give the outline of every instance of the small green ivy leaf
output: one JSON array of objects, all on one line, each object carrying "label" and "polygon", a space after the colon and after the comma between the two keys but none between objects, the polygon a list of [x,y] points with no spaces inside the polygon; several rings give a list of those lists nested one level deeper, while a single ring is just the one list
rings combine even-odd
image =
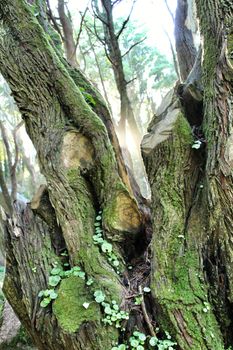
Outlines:
[{"label": "small green ivy leaf", "polygon": [[45,289],[43,294],[45,297],[49,297],[50,295],[50,290],[47,289],[46,291]]},{"label": "small green ivy leaf", "polygon": [[144,350],[144,347],[141,345],[139,345],[139,347],[138,345],[136,349],[139,350]]},{"label": "small green ivy leaf", "polygon": [[59,275],[61,273],[62,269],[58,267],[54,267],[51,271],[51,275]]},{"label": "small green ivy leaf", "polygon": [[146,338],[145,334],[141,333],[138,335],[139,340],[144,342],[146,339]]},{"label": "small green ivy leaf", "polygon": [[38,295],[38,297],[42,297],[44,294],[44,290],[41,290]]},{"label": "small green ivy leaf", "polygon": [[97,296],[96,298],[95,296],[95,301],[98,303],[100,303],[104,301],[105,299],[105,297],[103,296]]},{"label": "small green ivy leaf", "polygon": [[102,303],[105,299],[105,295],[101,290],[97,290],[94,294],[95,300],[97,303]]},{"label": "small green ivy leaf", "polygon": [[149,344],[152,346],[156,346],[158,342],[158,338],[156,337],[151,337],[149,341]]},{"label": "small green ivy leaf", "polygon": [[110,307],[108,305],[106,308],[105,306],[104,312],[109,315],[112,314],[112,311]]},{"label": "small green ivy leaf", "polygon": [[67,257],[68,255],[68,253],[66,252],[64,252],[59,255]]},{"label": "small green ivy leaf", "polygon": [[50,293],[50,298],[54,300],[55,299],[59,296],[58,295],[53,289]]},{"label": "small green ivy leaf", "polygon": [[86,283],[88,286],[92,285],[94,282],[95,281],[91,278],[89,278]]},{"label": "small green ivy leaf", "polygon": [[112,252],[112,244],[109,243],[105,241],[104,242],[101,246],[101,248],[104,253],[108,252],[108,253]]},{"label": "small green ivy leaf", "polygon": [[49,279],[49,285],[54,287],[58,285],[61,279],[61,277],[57,275],[53,276],[50,276]]},{"label": "small green ivy leaf", "polygon": [[81,268],[79,266],[75,266],[71,269],[74,271],[81,271]]},{"label": "small green ivy leaf", "polygon": [[117,267],[118,267],[120,263],[119,262],[118,260],[114,260],[113,263],[114,266]]},{"label": "small green ivy leaf", "polygon": [[119,350],[126,350],[126,345],[122,344],[119,346]]},{"label": "small green ivy leaf", "polygon": [[50,298],[45,298],[40,302],[40,306],[44,308],[48,306],[51,300]]},{"label": "small green ivy leaf", "polygon": [[130,344],[131,346],[136,348],[139,344],[139,341],[134,338],[130,339]]}]

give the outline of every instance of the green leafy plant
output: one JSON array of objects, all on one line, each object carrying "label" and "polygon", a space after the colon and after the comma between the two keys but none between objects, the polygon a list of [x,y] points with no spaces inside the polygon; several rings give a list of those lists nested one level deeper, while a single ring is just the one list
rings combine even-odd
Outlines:
[{"label": "green leafy plant", "polygon": [[97,303],[102,303],[105,299],[105,294],[100,290],[96,290],[94,294],[95,300]]},{"label": "green leafy plant", "polygon": [[113,347],[111,350],[126,350],[127,348],[128,347],[124,344],[120,344],[118,345]]},{"label": "green leafy plant", "polygon": [[57,298],[57,294],[54,289],[46,289],[48,290],[43,290],[39,292],[38,296],[41,297],[43,297],[42,301],[40,302],[40,306],[43,307],[47,307],[50,303],[53,300]]},{"label": "green leafy plant", "polygon": [[140,295],[136,296],[135,299],[134,304],[137,305],[141,305],[143,299],[144,298]]},{"label": "green leafy plant", "polygon": [[94,106],[96,105],[96,103],[94,99],[90,94],[86,92],[84,88],[81,87],[79,88],[85,100],[89,105]]},{"label": "green leafy plant", "polygon": [[152,349],[159,350],[175,350],[174,346],[178,345],[177,344],[177,343],[171,340],[171,335],[167,332],[165,332],[166,338],[164,339],[158,339],[157,336],[153,336],[153,337],[146,335],[143,333],[138,331],[134,331],[132,335],[130,337],[128,341],[128,345],[126,344],[119,344],[113,347],[111,350],[131,349],[132,350],[154,350]]},{"label": "green leafy plant", "polygon": [[100,304],[103,308],[103,310],[105,317],[101,320],[106,324],[113,325],[117,328],[121,328],[121,324],[123,320],[128,320],[129,316],[128,312],[122,310],[121,311],[119,306],[115,300],[113,300],[109,303],[105,302],[106,296],[101,290],[96,290],[94,293],[94,297],[96,302]]},{"label": "green leafy plant", "polygon": [[[56,262],[55,264],[54,262],[54,268],[51,270],[48,282],[49,286],[54,287],[53,289],[49,289],[40,291],[38,295],[38,297],[42,298],[41,303],[40,301],[40,306],[45,308],[46,307],[54,300],[56,299],[58,295],[55,290],[54,288],[58,286],[62,279],[66,278],[73,275],[81,278],[85,280],[85,272],[83,272],[79,266],[75,266],[69,270],[64,270],[61,266],[59,267]],[[94,282],[92,281],[94,280],[90,279],[85,283],[89,285]],[[64,264],[64,266],[68,266],[66,265]]]},{"label": "green leafy plant", "polygon": [[118,274],[120,273],[119,269],[120,263],[116,255],[113,251],[113,245],[103,238],[103,231],[101,227],[101,221],[102,219],[101,212],[100,210],[96,218],[95,224],[95,233],[93,236],[94,244],[98,245],[103,253],[106,255],[108,260]]},{"label": "green leafy plant", "polygon": [[130,319],[129,318],[129,313],[126,311],[122,310],[121,311],[119,306],[114,299],[113,301],[112,299],[111,303],[102,302],[101,305],[102,305],[104,309],[105,317],[101,320],[106,324],[113,325],[117,328],[121,328],[122,321]]},{"label": "green leafy plant", "polygon": [[165,331],[166,337],[166,339],[159,339],[155,336],[150,338],[149,341],[149,345],[153,348],[155,348],[159,350],[175,350],[174,346],[178,344],[177,343],[171,340],[171,337],[169,333]]},{"label": "green leafy plant", "polygon": [[134,331],[132,336],[129,338],[129,342],[132,349],[140,350],[144,350],[144,345],[147,338],[145,334],[138,331]]}]

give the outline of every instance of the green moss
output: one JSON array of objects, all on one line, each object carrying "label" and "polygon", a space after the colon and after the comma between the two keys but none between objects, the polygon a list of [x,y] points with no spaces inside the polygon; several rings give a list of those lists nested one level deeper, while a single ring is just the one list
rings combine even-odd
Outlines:
[{"label": "green moss", "polygon": [[105,257],[100,253],[98,248],[95,246],[92,248],[87,250],[86,247],[81,248],[79,252],[80,259],[83,263],[85,270],[88,276],[94,278],[95,282],[93,286],[96,289],[103,289],[106,295],[109,299],[116,300],[119,304],[121,300],[121,290],[118,278],[115,272],[105,259]]},{"label": "green moss", "polygon": [[[220,331],[213,313],[211,309],[206,310],[206,302],[208,304],[207,289],[200,276],[198,254],[196,251],[190,251],[174,260],[168,257],[166,265],[164,269],[164,274],[161,275],[161,271],[155,273],[152,288],[156,290],[156,296],[164,312],[160,316],[160,322],[163,328],[169,330],[177,339],[183,349],[189,349],[202,350],[210,348],[216,350],[224,349]],[[184,338],[180,334],[180,330],[179,323],[182,321],[192,344],[191,346],[184,343]],[[159,288],[157,287],[159,283]]]},{"label": "green moss", "polygon": [[[78,277],[72,276],[62,281],[58,293],[58,297],[55,301],[53,305],[53,311],[57,319],[60,326],[66,331],[70,333],[77,332],[80,326],[85,322],[92,321],[99,321],[101,316],[100,314],[100,310],[97,304],[93,302],[93,298],[89,294],[85,285],[85,281]],[[90,303],[90,304],[87,310],[82,305],[86,302]]]},{"label": "green moss", "polygon": [[174,129],[173,134],[177,133],[177,136],[181,139],[184,144],[192,144],[193,142],[193,138],[190,125],[189,124],[187,120],[183,115],[184,114],[180,113],[175,124],[175,128]]}]

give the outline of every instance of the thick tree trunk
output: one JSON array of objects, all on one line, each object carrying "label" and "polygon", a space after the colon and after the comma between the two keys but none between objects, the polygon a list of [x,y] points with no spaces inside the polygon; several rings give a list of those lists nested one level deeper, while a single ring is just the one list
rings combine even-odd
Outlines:
[{"label": "thick tree trunk", "polygon": [[[38,293],[48,288],[49,271],[54,267],[56,263],[61,264],[68,261],[67,257],[57,256],[60,251],[64,251],[65,243],[63,239],[61,230],[56,223],[55,213],[49,201],[48,192],[43,192],[43,200],[34,212],[30,208],[30,204],[25,208],[19,207],[15,208],[15,221],[8,219],[6,232],[7,268],[4,284],[4,292],[11,303],[16,313],[31,336],[35,344],[39,350],[51,349],[55,350],[66,349],[91,349],[110,348],[111,342],[117,335],[113,328],[111,336],[107,335],[108,330],[100,324],[101,315],[98,304],[92,304],[86,311],[83,306],[83,302],[91,302],[91,289],[86,287],[84,281],[78,277],[70,277],[63,281],[59,289],[60,297],[53,304],[52,308],[42,309],[39,304]],[[108,269],[106,264],[92,252],[99,274]],[[90,275],[92,268],[90,263]]]},{"label": "thick tree trunk", "polygon": [[[126,292],[119,276],[107,260],[99,251],[93,240],[94,228],[94,219],[99,210],[102,210],[103,227],[108,240],[114,242],[114,249],[119,257],[120,269],[123,273],[124,266],[117,242],[133,241],[140,232],[142,225],[142,217],[132,193],[125,169],[119,159],[118,145],[109,115],[104,112],[103,106],[97,99],[94,109],[101,114],[96,115],[85,100],[77,86],[84,84],[85,92],[93,89],[79,72],[71,69],[60,59],[50,45],[42,29],[26,4],[22,0],[1,1],[0,10],[3,22],[0,50],[1,71],[7,80],[24,119],[27,131],[38,153],[41,170],[46,178],[48,186],[48,194],[45,200],[43,190],[32,205],[38,214],[34,214],[29,207],[24,210],[16,210],[13,218],[8,218],[7,229],[7,245],[8,249],[7,270],[4,286],[4,291],[20,319],[29,331],[39,349],[109,349],[113,341],[118,341],[118,332],[113,328],[109,329],[101,322],[102,316],[98,304],[92,304],[87,310],[81,305],[93,297],[93,289],[87,291],[82,278],[70,277],[60,284],[58,299],[54,302],[53,307],[43,311],[38,302],[38,291],[46,288],[50,271],[56,261],[61,263],[60,253],[66,248],[68,252],[68,260],[71,266],[80,265],[88,278],[93,278],[96,289],[101,289],[109,300],[116,300],[119,304]],[[43,211],[44,200],[47,207]],[[55,252],[51,247],[52,243],[55,247]],[[113,141],[111,146],[109,135]],[[67,312],[67,307],[73,310]],[[11,55],[13,49],[15,54]]]},{"label": "thick tree trunk", "polygon": [[[224,6],[220,1],[205,0],[196,1],[200,25],[204,39],[204,58],[202,79],[204,93],[203,110],[196,105],[200,103],[200,89],[195,84],[189,87],[189,103],[184,103],[182,95],[181,105],[177,98],[177,92],[169,95],[149,127],[149,134],[145,136],[142,144],[146,166],[152,191],[153,238],[152,243],[153,250],[152,269],[152,289],[159,308],[159,319],[164,328],[169,329],[176,338],[179,346],[183,350],[189,349],[202,350],[206,349],[219,350],[232,345],[232,260],[232,230],[233,222],[232,201],[233,197],[232,168],[232,108],[231,103],[233,96],[232,80],[233,76],[232,55],[232,25],[233,5]],[[196,109],[195,118],[183,118],[193,116]]]},{"label": "thick tree trunk", "polygon": [[[0,13],[3,19],[2,34],[0,41],[0,68],[8,82],[24,119],[27,130],[38,152],[41,169],[47,180],[48,188],[41,188],[28,207],[15,206],[13,217],[6,217],[7,268],[4,290],[16,313],[31,335],[38,348],[42,350],[77,349],[110,350],[113,342],[118,342],[119,332],[113,327],[107,327],[102,321],[104,311],[93,299],[93,291],[100,290],[106,294],[107,301],[114,300],[129,307],[132,299],[148,282],[150,250],[140,256],[149,240],[141,231],[142,219],[121,155],[110,117],[101,98],[80,72],[69,67],[50,45],[36,18],[22,0],[1,0]],[[225,346],[232,345],[232,232],[233,224],[232,199],[233,195],[232,172],[233,161],[232,148],[232,83],[233,79],[232,44],[232,25],[233,5],[223,6],[222,2],[211,0],[196,0],[197,8],[204,39],[204,57],[202,75],[204,100],[202,109],[202,86],[198,84],[200,57],[186,83],[168,94],[152,122],[142,144],[143,153],[152,191],[153,235],[151,246],[152,255],[151,288],[154,298],[143,299],[141,311],[133,307],[127,327],[120,340],[127,338],[135,327],[153,335],[155,320],[163,330],[171,332],[181,350],[223,350]],[[45,309],[39,306],[38,292],[47,288],[53,266],[78,265],[85,273],[85,281],[73,275],[63,280],[56,289],[58,298]],[[119,258],[120,270],[118,274],[93,242],[94,218],[100,209],[102,213],[104,237],[111,241],[114,251]],[[133,265],[133,272],[126,271],[124,257]],[[87,103],[79,90],[80,85],[85,89]],[[95,103],[89,106],[90,99],[87,94],[94,96]],[[95,281],[91,286],[84,284],[91,278]],[[63,254],[67,248],[68,256]]]}]

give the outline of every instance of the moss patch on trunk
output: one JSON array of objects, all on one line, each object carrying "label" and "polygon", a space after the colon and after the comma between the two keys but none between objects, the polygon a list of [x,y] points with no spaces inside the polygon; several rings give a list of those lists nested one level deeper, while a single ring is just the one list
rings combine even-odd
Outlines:
[{"label": "moss patch on trunk", "polygon": [[[100,311],[98,305],[91,299],[84,281],[78,277],[72,276],[61,282],[57,298],[53,305],[53,311],[61,327],[66,331],[70,333],[77,332],[82,323],[87,322],[91,319],[93,321],[98,321],[100,318]],[[90,303],[89,307],[86,310],[83,305],[85,303]]]}]

